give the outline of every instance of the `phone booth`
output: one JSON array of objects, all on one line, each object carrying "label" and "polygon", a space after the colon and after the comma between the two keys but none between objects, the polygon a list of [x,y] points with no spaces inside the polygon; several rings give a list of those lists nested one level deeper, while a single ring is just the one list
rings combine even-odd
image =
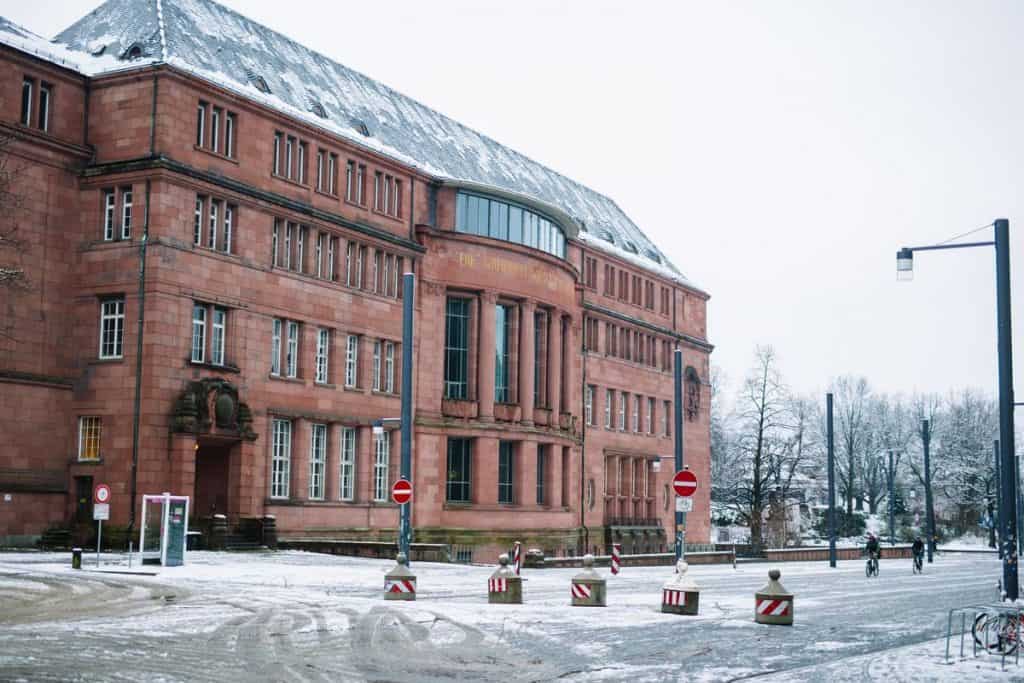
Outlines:
[{"label": "phone booth", "polygon": [[164,566],[182,566],[185,562],[188,527],[189,497],[164,493],[159,495],[144,495],[142,503],[142,516],[140,548],[143,564],[160,564]]}]

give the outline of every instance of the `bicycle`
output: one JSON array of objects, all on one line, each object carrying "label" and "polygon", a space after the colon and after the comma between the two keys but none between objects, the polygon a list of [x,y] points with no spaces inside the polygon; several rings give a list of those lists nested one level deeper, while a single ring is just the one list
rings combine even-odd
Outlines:
[{"label": "bicycle", "polygon": [[913,557],[913,574],[919,574],[923,573],[923,554],[915,554]]},{"label": "bicycle", "polygon": [[873,556],[869,556],[866,566],[865,570],[867,578],[876,577],[879,575],[879,563],[877,558]]},{"label": "bicycle", "polygon": [[1018,647],[1022,629],[1021,616],[1019,612],[1014,614],[983,612],[976,616],[972,629],[972,635],[976,644],[981,648],[992,654],[1009,655],[1014,654]]}]

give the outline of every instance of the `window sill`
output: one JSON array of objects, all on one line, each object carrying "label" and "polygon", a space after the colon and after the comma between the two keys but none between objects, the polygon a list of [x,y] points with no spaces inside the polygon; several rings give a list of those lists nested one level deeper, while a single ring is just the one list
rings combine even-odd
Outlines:
[{"label": "window sill", "polygon": [[303,182],[293,179],[272,172],[272,178],[305,190],[309,189],[308,183]]},{"label": "window sill", "polygon": [[196,244],[193,242],[191,246],[193,251],[200,251],[207,252],[221,256],[234,258],[236,260],[240,258],[238,254],[208,247],[201,244]]},{"label": "window sill", "polygon": [[357,386],[344,386],[342,390],[346,392],[359,393],[366,393],[366,390]]},{"label": "window sill", "polygon": [[98,358],[90,360],[88,364],[91,365],[97,365],[116,364],[123,363],[125,360],[124,356],[120,356],[118,357],[102,358]]},{"label": "window sill", "polygon": [[314,190],[315,194],[337,201],[340,201],[340,196],[335,193],[333,193],[317,189]]},{"label": "window sill", "polygon": [[240,165],[239,161],[234,157],[228,156],[217,151],[197,145],[193,145],[194,150],[216,158],[236,165]]},{"label": "window sill", "polygon": [[400,394],[396,392],[391,392],[375,390],[371,390],[371,394],[375,396],[379,396],[387,398],[400,398]]},{"label": "window sill", "polygon": [[368,205],[365,203],[361,203],[345,198],[344,203],[350,206],[364,210],[368,210]]},{"label": "window sill", "polygon": [[397,216],[381,211],[377,209],[373,209],[372,212],[373,215],[392,220],[399,222],[403,222],[403,216]]},{"label": "window sill", "polygon": [[240,374],[241,370],[236,366],[228,364],[219,365],[204,361],[200,362],[188,358],[187,362],[191,367],[204,368],[215,371],[232,373],[235,374]]},{"label": "window sill", "polygon": [[102,457],[98,459],[82,460],[84,459],[77,459],[74,464],[76,465],[93,466],[97,466],[105,463]]},{"label": "window sill", "polygon": [[314,387],[332,390],[336,390],[337,386],[332,383],[318,382],[314,381]]},{"label": "window sill", "polygon": [[304,385],[305,383],[304,379],[297,377],[291,377],[283,376],[272,373],[268,375],[268,379],[287,383]]}]

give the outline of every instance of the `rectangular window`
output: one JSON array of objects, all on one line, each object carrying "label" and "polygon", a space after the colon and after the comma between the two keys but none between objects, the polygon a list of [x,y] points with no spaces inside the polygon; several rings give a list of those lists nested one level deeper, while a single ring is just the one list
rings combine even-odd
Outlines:
[{"label": "rectangular window", "polygon": [[296,139],[292,136],[286,136],[285,141],[284,164],[284,174],[288,179],[292,179],[294,175],[294,159]]},{"label": "rectangular window", "polygon": [[364,284],[364,274],[363,276],[364,263],[366,259],[367,249],[365,246],[359,246],[356,251],[355,274],[355,287],[361,289],[363,288]]},{"label": "rectangular window", "polygon": [[220,121],[222,116],[222,110],[217,107],[213,107],[212,109],[210,131],[210,149],[216,152],[219,150]]},{"label": "rectangular window", "polygon": [[299,142],[298,147],[297,172],[296,176],[299,183],[305,184],[307,180],[306,176],[307,172],[307,168],[308,144],[305,142]]},{"label": "rectangular window", "polygon": [[279,176],[281,175],[281,150],[282,134],[279,132],[275,132],[274,138],[273,157],[273,174]]},{"label": "rectangular window", "polygon": [[670,312],[670,292],[668,288],[662,286],[661,291],[661,314],[667,316]]},{"label": "rectangular window", "polygon": [[664,436],[671,436],[672,406],[671,402],[666,400],[664,402]]},{"label": "rectangular window", "polygon": [[121,187],[121,239],[130,239],[131,235],[132,222],[133,194],[131,186]]},{"label": "rectangular window", "polygon": [[359,337],[351,334],[347,336],[346,351],[346,362],[345,387],[352,388],[357,387],[358,375],[358,359]]},{"label": "rectangular window", "polygon": [[499,448],[498,479],[498,502],[505,504],[514,504],[515,444],[509,441],[499,441]]},{"label": "rectangular window", "polygon": [[324,244],[325,234],[320,231],[317,235],[315,246],[315,273],[317,278],[323,278],[324,272]]},{"label": "rectangular window", "polygon": [[218,366],[224,365],[225,359],[226,317],[226,310],[218,307],[214,307],[212,321],[211,356],[211,363]]},{"label": "rectangular window", "polygon": [[279,377],[281,369],[280,357],[281,353],[282,332],[283,325],[282,320],[275,318],[272,322],[272,336],[271,363],[270,374]]},{"label": "rectangular window", "polygon": [[318,148],[316,160],[316,190],[320,192],[325,192],[325,151]]},{"label": "rectangular window", "polygon": [[366,205],[365,196],[365,182],[366,168],[364,164],[359,164],[357,169],[356,180],[356,200],[359,205],[364,206]]},{"label": "rectangular window", "polygon": [[328,383],[329,369],[330,333],[328,329],[320,328],[317,333],[316,363],[315,382],[323,384]]},{"label": "rectangular window", "polygon": [[221,251],[225,253],[231,253],[233,237],[234,217],[236,209],[235,205],[225,205],[224,214],[224,221],[222,235]]},{"label": "rectangular window", "polygon": [[331,281],[336,281],[337,278],[336,257],[338,238],[332,236],[328,236],[327,251],[327,255],[326,259],[327,265],[327,271],[326,278]]},{"label": "rectangular window", "polygon": [[279,267],[279,250],[280,226],[281,220],[275,218],[273,223],[272,232],[272,257],[271,262],[273,267]]},{"label": "rectangular window", "polygon": [[194,217],[194,229],[193,242],[195,246],[201,246],[202,242],[204,207],[205,196],[197,195],[196,199]]},{"label": "rectangular window", "polygon": [[295,229],[297,237],[296,260],[294,270],[300,273],[306,272],[305,261],[305,245],[308,232],[308,227],[304,225],[296,225]]},{"label": "rectangular window", "polygon": [[297,378],[298,360],[298,352],[299,324],[294,321],[287,321],[287,336],[286,367],[286,376],[290,378]]},{"label": "rectangular window", "polygon": [[100,417],[96,416],[84,416],[79,418],[79,430],[78,461],[96,462],[101,459],[100,443],[102,422]]},{"label": "rectangular window", "polygon": [[216,248],[219,221],[220,201],[210,199],[208,246],[211,250]]},{"label": "rectangular window", "polygon": [[585,424],[588,426],[593,426],[593,406],[596,389],[595,385],[587,385],[585,397]]},{"label": "rectangular window", "polygon": [[469,398],[468,386],[468,376],[470,299],[449,297],[446,303],[444,375],[444,398],[465,400]]},{"label": "rectangular window", "polygon": [[626,419],[626,413],[629,400],[628,401],[629,396],[627,392],[620,392],[619,409],[619,414],[618,429],[621,431],[625,431],[627,426]]},{"label": "rectangular window", "polygon": [[374,502],[387,502],[390,490],[388,476],[390,457],[390,432],[386,431],[376,436],[375,441],[374,480]]},{"label": "rectangular window", "polygon": [[290,420],[274,419],[272,425],[272,452],[271,485],[271,498],[278,499],[287,499],[289,494],[291,455],[292,425]]},{"label": "rectangular window", "polygon": [[236,114],[228,112],[226,116],[225,123],[225,135],[224,152],[225,156],[233,158],[235,154],[235,144]]},{"label": "rectangular window", "polygon": [[384,380],[384,391],[388,393],[394,393],[394,360],[395,343],[388,341],[385,345]]},{"label": "rectangular window", "polygon": [[535,406],[539,408],[547,408],[547,340],[548,336],[547,331],[548,315],[543,311],[536,311],[534,325],[534,394]]},{"label": "rectangular window", "polygon": [[337,174],[338,158],[337,154],[330,153],[328,157],[327,177],[329,194],[336,196],[337,194]]},{"label": "rectangular window", "polygon": [[646,418],[646,428],[647,434],[652,435],[654,434],[654,417],[656,410],[656,402],[653,397],[649,397],[648,402]]},{"label": "rectangular window", "polygon": [[612,429],[613,425],[613,414],[614,394],[614,390],[610,389],[606,389],[605,398],[605,429]]},{"label": "rectangular window", "polygon": [[596,290],[597,286],[597,262],[595,258],[585,257],[585,269],[584,278],[586,287],[591,289]]},{"label": "rectangular window", "polygon": [[471,503],[471,458],[472,452],[470,439],[456,438],[448,438],[447,455],[446,500],[450,502]]},{"label": "rectangular window", "polygon": [[347,242],[346,249],[345,267],[346,269],[346,285],[352,287],[354,282],[354,253],[356,249],[356,245],[352,242]]},{"label": "rectangular window", "polygon": [[381,378],[382,356],[382,342],[378,340],[374,342],[373,359],[373,368],[372,391],[381,391]]},{"label": "rectangular window", "polygon": [[373,257],[373,273],[371,290],[375,293],[383,294],[383,282],[381,278],[382,270],[383,252],[380,250],[375,250]]},{"label": "rectangular window", "polygon": [[325,479],[327,435],[327,424],[313,424],[311,431],[311,441],[309,465],[309,483],[308,496],[310,500],[323,500],[325,496]]},{"label": "rectangular window", "polygon": [[640,433],[640,417],[641,397],[638,395],[634,395],[632,421],[633,433]]},{"label": "rectangular window", "polygon": [[382,209],[385,213],[389,213],[390,201],[390,190],[392,179],[390,175],[385,175],[384,179],[383,192]]},{"label": "rectangular window", "polygon": [[49,128],[49,118],[52,86],[45,82],[41,82],[39,96],[38,127],[42,131],[47,132]]},{"label": "rectangular window", "polygon": [[193,308],[192,327],[192,340],[191,361],[201,363],[205,361],[206,336],[206,317],[207,311],[205,306],[198,304],[194,304]]},{"label": "rectangular window", "polygon": [[546,476],[548,468],[548,457],[550,446],[546,445],[537,445],[536,475],[536,501],[537,505],[546,505]]},{"label": "rectangular window", "polygon": [[499,303],[496,307],[495,318],[495,390],[494,401],[500,403],[510,403],[509,379],[510,373],[513,307]]},{"label": "rectangular window", "polygon": [[23,126],[30,126],[32,121],[32,107],[35,80],[25,77],[23,81],[21,107],[21,116],[20,120]]},{"label": "rectangular window", "polygon": [[343,427],[341,431],[340,454],[340,485],[339,490],[341,500],[350,501],[354,499],[355,481],[356,428]]},{"label": "rectangular window", "polygon": [[402,182],[398,180],[394,180],[394,189],[392,199],[392,209],[391,214],[396,217],[401,217],[402,195]]},{"label": "rectangular window", "polygon": [[109,241],[115,239],[115,222],[116,192],[112,189],[108,190],[104,190],[103,196],[104,224],[104,240]]},{"label": "rectangular window", "polygon": [[346,161],[346,186],[345,199],[350,202],[354,201],[355,196],[354,193],[354,183],[355,165],[353,161]]},{"label": "rectangular window", "polygon": [[292,258],[291,260],[293,225],[291,222],[285,222],[284,226],[283,257],[282,264],[285,269],[291,269]]},{"label": "rectangular window", "polygon": [[197,147],[203,147],[205,144],[205,132],[207,108],[208,105],[205,102],[199,101],[197,109],[196,141],[195,143]]},{"label": "rectangular window", "polygon": [[99,355],[101,359],[123,358],[124,317],[125,307],[124,297],[102,301],[101,308],[100,351]]},{"label": "rectangular window", "polygon": [[374,211],[382,211],[382,173],[378,172],[375,172],[374,179]]}]

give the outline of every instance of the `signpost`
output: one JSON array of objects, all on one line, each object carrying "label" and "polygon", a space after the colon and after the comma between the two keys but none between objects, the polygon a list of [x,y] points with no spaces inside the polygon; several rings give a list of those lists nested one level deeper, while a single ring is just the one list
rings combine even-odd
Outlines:
[{"label": "signpost", "polygon": [[97,543],[96,547],[97,567],[100,567],[100,558],[102,535],[102,520],[109,520],[109,502],[111,498],[110,486],[104,484],[98,484],[94,489],[94,499],[93,516],[98,525]]},{"label": "signpost", "polygon": [[412,497],[413,488],[411,483],[407,479],[401,478],[394,483],[392,490],[392,499],[396,504],[403,505],[408,504]]}]

